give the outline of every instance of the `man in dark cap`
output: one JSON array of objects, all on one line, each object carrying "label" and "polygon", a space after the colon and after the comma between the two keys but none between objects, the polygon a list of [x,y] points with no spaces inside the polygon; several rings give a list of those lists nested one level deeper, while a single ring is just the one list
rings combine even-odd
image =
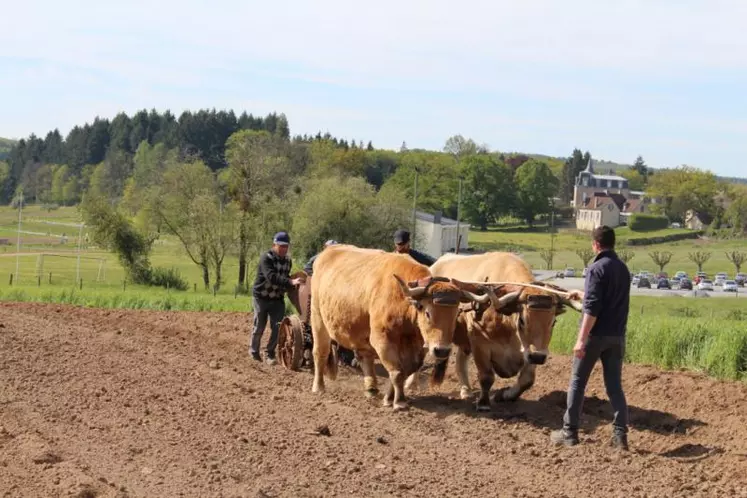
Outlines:
[{"label": "man in dark cap", "polygon": [[395,252],[410,255],[414,260],[423,265],[430,266],[435,263],[436,259],[426,254],[411,248],[410,241],[410,232],[401,228],[394,233]]},{"label": "man in dark cap", "polygon": [[[304,267],[304,271],[307,275],[311,276],[313,273],[313,264],[316,258],[318,257],[319,253],[317,253],[309,259]],[[339,243],[335,240],[327,240],[324,245],[325,248]]]},{"label": "man in dark cap", "polygon": [[259,350],[261,339],[269,317],[271,330],[271,334],[266,349],[266,362],[272,365],[276,363],[276,351],[279,325],[285,314],[285,294],[291,287],[303,283],[301,278],[290,279],[290,271],[292,267],[292,261],[288,254],[290,238],[287,232],[279,232],[274,236],[272,249],[261,255],[253,288],[254,319],[250,347],[250,354],[256,361],[261,361]]}]

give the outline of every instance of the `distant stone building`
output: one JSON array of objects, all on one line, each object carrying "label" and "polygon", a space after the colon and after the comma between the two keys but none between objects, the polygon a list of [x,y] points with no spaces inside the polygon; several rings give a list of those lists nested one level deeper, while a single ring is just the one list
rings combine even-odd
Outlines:
[{"label": "distant stone building", "polygon": [[613,174],[603,175],[594,173],[591,159],[586,167],[577,177],[575,184],[572,205],[575,209],[576,227],[581,230],[590,230],[601,225],[607,225],[613,227],[621,225],[627,225],[629,217],[633,214],[646,212],[648,202],[644,192],[632,191],[626,178]]}]

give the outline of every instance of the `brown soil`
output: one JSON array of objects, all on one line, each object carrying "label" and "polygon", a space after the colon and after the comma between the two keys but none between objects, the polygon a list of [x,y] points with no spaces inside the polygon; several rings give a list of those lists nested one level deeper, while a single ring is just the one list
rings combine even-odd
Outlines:
[{"label": "brown soil", "polygon": [[453,376],[436,392],[413,397],[411,411],[397,414],[364,397],[357,371],[343,369],[337,381],[328,381],[325,396],[311,394],[312,374],[254,362],[246,354],[249,314],[152,312],[86,309],[59,305],[4,303],[0,307],[0,493],[4,496],[227,496],[271,497],[344,496],[668,496],[747,496],[747,386],[739,383],[714,381],[699,375],[638,366],[625,366],[625,385],[631,409],[630,453],[623,454],[608,448],[610,412],[598,368],[594,373],[585,402],[583,443],[573,448],[552,448],[547,435],[561,424],[569,366],[568,357],[555,357],[539,370],[537,383],[519,402],[497,406],[491,414],[477,414],[470,403],[458,399]]}]

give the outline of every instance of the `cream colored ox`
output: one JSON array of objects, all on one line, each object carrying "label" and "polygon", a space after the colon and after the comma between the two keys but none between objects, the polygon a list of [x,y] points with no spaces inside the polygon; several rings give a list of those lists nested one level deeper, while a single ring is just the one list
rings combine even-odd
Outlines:
[{"label": "cream colored ox", "polygon": [[500,252],[490,252],[477,255],[444,255],[431,266],[432,275],[458,279],[463,282],[508,282],[522,284],[536,284],[532,287],[517,285],[483,285],[483,289],[487,288],[492,304],[479,305],[460,315],[454,338],[456,349],[456,365],[462,399],[467,399],[471,392],[467,368],[467,356],[472,353],[477,369],[481,392],[476,407],[481,411],[490,409],[489,393],[496,375],[503,378],[510,378],[518,374],[518,379],[512,387],[498,390],[493,401],[513,401],[534,384],[536,366],[544,364],[549,354],[548,348],[557,316],[565,311],[566,305],[581,312],[582,302],[569,300],[568,295],[542,282],[536,282],[531,270],[525,261],[512,253]]},{"label": "cream colored ox", "polygon": [[391,382],[383,404],[397,410],[407,409],[403,388],[406,377],[421,368],[427,351],[444,363],[448,360],[460,302],[474,302],[489,303],[490,297],[486,292],[480,296],[463,289],[458,282],[432,278],[429,268],[414,261],[409,255],[362,248],[350,245],[335,245],[324,249],[314,262],[311,295],[311,322],[315,371],[312,392],[320,393],[325,391],[324,374],[334,380],[337,374],[337,362],[331,349],[331,341],[355,351],[364,374],[364,386],[367,396],[375,396],[378,392],[374,361],[377,357],[388,372]]}]

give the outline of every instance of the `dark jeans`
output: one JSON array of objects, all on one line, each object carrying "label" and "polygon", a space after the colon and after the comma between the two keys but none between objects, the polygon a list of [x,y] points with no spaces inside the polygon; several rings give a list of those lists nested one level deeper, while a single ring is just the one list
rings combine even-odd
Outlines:
[{"label": "dark jeans", "polygon": [[574,356],[572,368],[572,373],[567,396],[567,408],[564,418],[564,429],[577,432],[584,399],[584,393],[588,380],[597,360],[601,359],[605,386],[607,393],[614,412],[613,423],[614,433],[619,434],[627,433],[628,417],[628,407],[622,387],[622,367],[625,349],[625,337],[590,336],[585,349],[584,357],[580,359]]},{"label": "dark jeans", "polygon": [[273,300],[266,300],[253,297],[253,303],[254,307],[253,332],[251,336],[250,353],[254,355],[258,355],[262,336],[267,324],[268,318],[270,322],[271,334],[266,347],[266,352],[268,357],[275,357],[278,338],[279,323],[283,320],[285,311],[285,302],[283,299]]}]

